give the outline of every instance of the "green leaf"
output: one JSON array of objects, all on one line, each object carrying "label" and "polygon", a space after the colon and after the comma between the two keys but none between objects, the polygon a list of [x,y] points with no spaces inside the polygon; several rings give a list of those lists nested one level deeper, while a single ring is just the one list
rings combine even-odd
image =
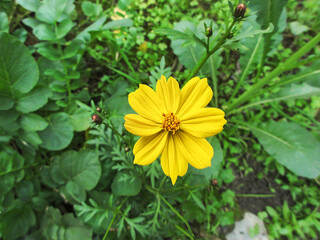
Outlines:
[{"label": "green leaf", "polygon": [[39,136],[36,132],[29,132],[25,131],[22,129],[20,129],[18,133],[19,137],[24,141],[31,144],[32,145],[37,146],[41,144],[42,142],[42,141]]},{"label": "green leaf", "polygon": [[17,28],[19,29],[15,29],[13,33],[13,35],[17,38],[23,43],[26,41],[28,33],[24,28]]},{"label": "green leaf", "polygon": [[320,174],[320,142],[309,132],[298,125],[293,123],[281,122],[276,122],[270,121],[270,122],[262,124],[259,127],[249,126],[250,129],[258,139],[266,151],[278,161],[297,175],[309,178],[317,178]]},{"label": "green leaf", "polygon": [[17,3],[20,5],[24,8],[30,11],[34,12],[38,11],[37,10],[40,6],[40,0],[17,0]]},{"label": "green leaf", "polygon": [[87,110],[82,108],[78,108],[70,115],[71,123],[72,124],[75,131],[83,131],[89,128],[91,123],[91,112],[90,112]]},{"label": "green leaf", "polygon": [[31,131],[31,132],[44,130],[48,125],[48,124],[42,117],[38,115],[33,113],[28,113],[30,114],[25,114],[20,117],[20,123],[22,128],[27,131]]},{"label": "green leaf", "polygon": [[307,31],[310,29],[307,26],[300,23],[296,21],[294,22],[290,22],[289,26],[292,33],[296,36],[302,34],[302,33]]},{"label": "green leaf", "polygon": [[55,239],[68,240],[91,240],[93,233],[91,229],[83,224],[83,222],[78,219],[74,218],[73,214],[71,213],[66,214],[62,215],[59,210],[52,207],[49,207],[46,211],[45,215],[41,223],[41,231],[44,239],[49,240]]},{"label": "green leaf", "polygon": [[0,32],[7,32],[8,34],[9,30],[9,23],[7,14],[4,12],[0,12]]},{"label": "green leaf", "polygon": [[64,113],[54,113],[56,114],[51,114],[48,119],[49,126],[44,130],[38,133],[42,141],[41,147],[54,151],[63,149],[68,146],[73,138],[73,128],[70,122],[70,119],[68,114]]},{"label": "green leaf", "polygon": [[84,14],[88,17],[98,17],[102,12],[103,11],[102,6],[101,4],[95,4],[91,2],[87,1],[83,1],[81,4],[81,8]]},{"label": "green leaf", "polygon": [[189,170],[192,174],[190,178],[190,184],[195,185],[206,184],[210,184],[210,180],[217,178],[220,172],[222,166],[223,156],[223,152],[219,142],[217,138],[213,137],[212,137],[208,139],[209,143],[213,146],[214,151],[214,155],[211,161],[211,167],[206,168],[202,169],[197,169],[189,165]]},{"label": "green leaf", "polygon": [[0,97],[7,97],[14,98],[18,94],[24,93],[28,93],[36,84],[38,80],[39,76],[39,71],[38,66],[36,62],[31,55],[27,47],[26,47],[16,38],[4,32],[0,32]]},{"label": "green leaf", "polygon": [[292,99],[300,99],[309,98],[313,96],[319,96],[320,94],[320,88],[311,86],[307,84],[299,84],[301,85],[292,84],[291,86],[283,87],[279,92],[279,93],[272,95],[268,98],[246,105],[246,107],[250,107],[267,103],[279,101],[284,101]]},{"label": "green leaf", "polygon": [[77,35],[76,39],[81,41],[84,42],[90,42],[91,40],[90,32],[95,31],[100,31],[107,18],[108,17],[104,16],[100,18],[88,27],[82,31],[82,32]]},{"label": "green leaf", "polygon": [[106,30],[120,27],[129,27],[133,25],[133,21],[130,19],[119,19],[121,20],[117,20],[111,21],[105,24],[102,28],[102,30]]},{"label": "green leaf", "polygon": [[71,19],[67,18],[68,19],[65,19],[58,25],[56,33],[56,39],[58,39],[62,38],[68,34],[71,29],[72,29],[74,25]]},{"label": "green leaf", "polygon": [[42,107],[48,102],[48,98],[52,95],[52,93],[49,88],[40,86],[38,86],[35,88],[30,92],[26,94],[19,96],[21,98],[17,100],[16,108],[17,110],[23,113],[27,113],[36,111]]},{"label": "green leaf", "polygon": [[112,183],[111,188],[112,188],[112,192],[114,195],[125,196],[134,196],[138,194],[141,190],[142,186],[142,183],[140,178],[134,175],[129,175],[126,173],[122,172],[118,172]]},{"label": "green leaf", "polygon": [[41,43],[36,44],[35,47],[37,48],[37,52],[43,56],[53,61],[55,61],[60,60],[61,56],[57,49],[54,48],[52,44],[48,43],[41,42]]},{"label": "green leaf", "polygon": [[29,180],[24,180],[17,184],[16,189],[16,193],[19,198],[20,199],[25,202],[26,202],[30,201],[33,196],[35,192],[34,193],[34,188],[33,183]]},{"label": "green leaf", "polygon": [[98,159],[98,155],[95,151],[83,150],[79,152],[74,151],[70,151],[64,152],[59,160],[59,165],[62,173],[68,181],[72,181],[76,183],[80,186],[87,190],[93,189],[97,184],[100,178],[101,174],[101,168],[100,163]]},{"label": "green leaf", "polygon": [[11,109],[14,105],[15,101],[14,103],[14,100],[8,97],[1,97],[0,95],[0,110],[7,110]]},{"label": "green leaf", "polygon": [[0,126],[4,126],[11,123],[15,122],[18,118],[20,114],[16,110],[12,109],[13,110],[0,111]]},{"label": "green leaf", "polygon": [[[188,69],[193,69],[195,65],[199,62],[203,55],[205,54],[206,50],[199,42],[196,43],[193,41],[182,39],[171,40],[171,46],[174,52],[178,57],[180,62]],[[206,39],[205,34],[204,36],[203,26],[205,22],[208,26],[212,24],[214,30],[218,28],[216,24],[209,20],[205,20],[200,22],[197,26],[193,23],[188,21],[181,21],[174,26],[174,30],[179,31],[183,33],[187,32],[191,32],[201,40]],[[200,71],[200,74],[205,75],[211,74],[211,76],[216,76],[216,71],[219,67],[221,63],[222,59],[219,55],[221,51],[217,51],[212,55],[210,57],[203,66]],[[219,33],[218,31],[213,31],[213,34],[211,38],[211,43],[210,41],[211,46],[216,39]]]},{"label": "green leaf", "polygon": [[38,9],[36,13],[36,17],[37,19],[50,24],[54,24],[57,22],[61,22],[67,18],[68,18],[75,8],[74,3],[73,5],[73,0],[45,0],[41,2],[41,6]]},{"label": "green leaf", "polygon": [[[24,174],[24,172],[22,168],[24,164],[24,160],[22,156],[16,152],[14,151],[7,152],[5,151],[1,151],[0,154],[0,160],[1,158],[0,165],[0,196],[3,196],[10,191],[13,187],[15,182],[18,182]],[[21,171],[17,170],[21,169]]]},{"label": "green leaf", "polygon": [[17,208],[13,209],[10,211],[3,213],[2,214],[0,218],[0,231],[5,239],[8,240],[14,240],[25,235],[28,232],[29,228],[30,228],[36,224],[36,219],[35,215],[33,211],[29,205],[24,205]]}]

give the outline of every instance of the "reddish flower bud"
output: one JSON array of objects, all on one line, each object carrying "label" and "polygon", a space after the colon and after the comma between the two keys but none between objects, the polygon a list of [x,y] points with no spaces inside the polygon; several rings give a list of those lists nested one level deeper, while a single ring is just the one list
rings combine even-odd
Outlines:
[{"label": "reddish flower bud", "polygon": [[95,114],[92,116],[92,121],[97,124],[101,124],[103,121],[103,120],[99,115]]},{"label": "reddish flower bud", "polygon": [[218,184],[218,180],[216,179],[214,179],[211,181],[211,185],[214,186]]},{"label": "reddish flower bud", "polygon": [[239,4],[238,4],[236,8],[234,13],[234,17],[237,19],[238,18],[243,18],[245,14],[246,10],[246,8],[245,4],[241,3]]}]

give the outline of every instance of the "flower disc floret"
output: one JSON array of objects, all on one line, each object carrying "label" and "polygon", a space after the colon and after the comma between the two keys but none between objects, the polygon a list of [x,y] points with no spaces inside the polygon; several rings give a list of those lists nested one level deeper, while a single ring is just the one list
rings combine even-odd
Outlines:
[{"label": "flower disc floret", "polygon": [[175,133],[175,132],[179,130],[180,121],[178,120],[177,116],[176,116],[172,113],[165,114],[163,113],[162,115],[164,118],[162,125],[162,128],[166,130],[167,131],[171,131],[174,135]]}]

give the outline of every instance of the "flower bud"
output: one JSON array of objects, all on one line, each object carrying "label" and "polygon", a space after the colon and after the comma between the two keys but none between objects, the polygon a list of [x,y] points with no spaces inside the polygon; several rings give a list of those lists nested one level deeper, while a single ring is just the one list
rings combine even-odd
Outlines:
[{"label": "flower bud", "polygon": [[212,35],[212,30],[209,26],[207,29],[206,27],[205,33],[206,37],[211,37]]},{"label": "flower bud", "polygon": [[92,116],[92,121],[97,124],[101,124],[103,121],[103,120],[99,115],[95,114]]},{"label": "flower bud", "polygon": [[213,186],[216,186],[218,184],[218,180],[217,179],[213,179],[211,182],[212,187]]},{"label": "flower bud", "polygon": [[130,149],[127,145],[125,148],[125,152],[129,152],[130,150]]},{"label": "flower bud", "polygon": [[102,112],[102,108],[98,107],[96,109],[97,112],[101,113]]},{"label": "flower bud", "polygon": [[246,8],[245,4],[241,3],[239,4],[238,4],[236,8],[234,13],[234,17],[237,19],[238,18],[243,18],[245,14],[246,10]]}]

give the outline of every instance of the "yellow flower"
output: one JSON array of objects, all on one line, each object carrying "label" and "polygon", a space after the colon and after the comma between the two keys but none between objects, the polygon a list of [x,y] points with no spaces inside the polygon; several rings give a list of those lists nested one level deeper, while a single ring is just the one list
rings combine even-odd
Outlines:
[{"label": "yellow flower", "polygon": [[217,108],[206,108],[212,97],[213,93],[207,82],[207,78],[201,79],[198,76],[192,79],[180,90],[178,82],[172,76],[167,81],[163,75],[158,81],[156,87],[156,92],[147,85],[140,84],[139,89],[134,92],[129,94],[128,98],[130,106],[138,114],[129,114],[125,116],[125,128],[133,134],[141,137],[136,143],[133,150],[135,156],[134,160],[134,164],[145,165],[151,164],[154,161],[161,155],[161,165],[163,170],[166,175],[171,177],[172,183],[174,186],[178,176],[182,176],[186,174],[188,167],[188,163],[198,169],[202,169],[211,166],[211,160],[213,156],[213,148],[205,138],[215,135],[223,130],[223,126],[226,122],[224,112]]}]

